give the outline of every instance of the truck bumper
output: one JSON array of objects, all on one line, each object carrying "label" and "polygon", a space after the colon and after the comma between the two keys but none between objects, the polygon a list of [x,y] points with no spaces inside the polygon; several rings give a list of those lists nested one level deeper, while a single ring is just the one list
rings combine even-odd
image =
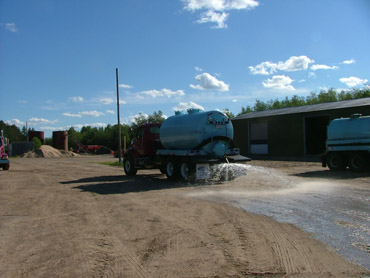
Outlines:
[{"label": "truck bumper", "polygon": [[226,156],[227,160],[229,160],[229,162],[237,162],[241,163],[242,162],[246,162],[251,161],[251,159],[247,157],[240,155],[228,155],[230,156]]},{"label": "truck bumper", "polygon": [[0,166],[5,165],[10,163],[11,162],[7,159],[0,159]]}]

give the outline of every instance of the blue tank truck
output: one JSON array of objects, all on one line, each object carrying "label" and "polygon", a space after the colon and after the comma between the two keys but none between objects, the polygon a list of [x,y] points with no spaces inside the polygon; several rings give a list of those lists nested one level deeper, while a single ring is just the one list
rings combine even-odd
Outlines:
[{"label": "blue tank truck", "polygon": [[[144,124],[136,129],[131,145],[124,154],[124,170],[127,175],[131,176],[136,175],[138,169],[160,169],[163,174],[166,174],[168,179],[175,179],[180,178],[186,181],[194,179],[207,179],[211,177],[211,166],[216,164],[242,162],[250,161],[250,159],[240,155],[239,149],[234,147],[233,140],[234,133],[232,124],[230,120],[224,113],[217,111],[202,112],[196,109],[189,109],[187,114],[176,112],[176,115],[168,118],[161,124]],[[220,178],[224,178],[230,175],[230,173],[221,173]]]},{"label": "blue tank truck", "polygon": [[370,168],[370,116],[361,116],[361,114],[354,114],[349,118],[342,118],[331,121],[327,130],[326,153],[321,158],[323,168],[327,166],[332,170],[344,170],[348,166],[350,170],[358,172],[366,170]]}]

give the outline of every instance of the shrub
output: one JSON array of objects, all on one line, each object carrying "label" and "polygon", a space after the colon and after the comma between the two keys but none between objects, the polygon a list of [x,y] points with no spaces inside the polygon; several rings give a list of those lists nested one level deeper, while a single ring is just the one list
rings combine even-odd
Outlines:
[{"label": "shrub", "polygon": [[33,136],[32,141],[34,144],[34,150],[39,149],[42,145],[42,144],[39,138],[35,137],[34,138]]}]

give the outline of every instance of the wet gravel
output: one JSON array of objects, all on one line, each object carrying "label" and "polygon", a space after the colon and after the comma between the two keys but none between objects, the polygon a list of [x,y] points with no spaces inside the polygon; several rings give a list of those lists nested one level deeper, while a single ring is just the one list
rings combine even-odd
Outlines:
[{"label": "wet gravel", "polygon": [[198,198],[216,200],[229,203],[250,212],[268,216],[280,222],[286,222],[297,226],[307,232],[312,233],[313,237],[328,244],[329,248],[332,248],[348,260],[370,269],[370,173],[352,177],[349,173],[331,175],[331,171],[324,169],[314,171],[312,175],[306,175],[298,174],[300,169],[291,169],[291,162],[277,169],[255,165],[245,165],[248,175],[229,182],[229,188],[221,187],[209,187],[198,194]]}]

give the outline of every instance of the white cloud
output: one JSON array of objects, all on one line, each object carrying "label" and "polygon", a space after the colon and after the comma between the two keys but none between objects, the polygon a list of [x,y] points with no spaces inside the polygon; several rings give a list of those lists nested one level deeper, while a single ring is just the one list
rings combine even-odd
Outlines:
[{"label": "white cloud", "polygon": [[255,74],[268,75],[273,74],[279,70],[281,71],[285,71],[289,72],[294,71],[307,70],[310,63],[312,63],[315,61],[303,55],[301,56],[293,56],[284,62],[282,61],[275,63],[267,61],[262,63],[255,66],[249,66],[249,68],[252,74],[257,75]]},{"label": "white cloud", "polygon": [[29,102],[25,100],[19,100],[16,102],[24,104]]},{"label": "white cloud", "polygon": [[114,102],[114,100],[112,98],[108,97],[104,98],[99,99],[99,102],[103,104],[110,104]]},{"label": "white cloud", "polygon": [[80,114],[75,114],[67,112],[65,113],[64,113],[61,115],[68,117],[79,117],[79,118],[83,116]]},{"label": "white cloud", "polygon": [[229,91],[229,85],[219,80],[213,76],[208,73],[203,73],[198,75],[194,78],[199,82],[199,85],[196,85],[190,84],[190,87],[194,89],[205,90],[212,90],[225,91]]},{"label": "white cloud", "polygon": [[339,81],[345,84],[349,87],[353,87],[366,85],[364,84],[368,82],[368,80],[366,79],[359,79],[361,78],[350,76],[352,77],[344,78],[340,78]]},{"label": "white cloud", "polygon": [[289,90],[292,91],[296,89],[291,85],[290,85],[293,81],[290,77],[282,75],[276,75],[278,76],[273,76],[272,79],[268,79],[263,81],[262,83],[264,87],[268,88]]},{"label": "white cloud", "polygon": [[18,29],[15,24],[16,23],[0,23],[0,27],[4,26],[5,28],[5,30],[12,32],[17,32],[18,30]]},{"label": "white cloud", "polygon": [[267,61],[266,62],[262,62],[262,63],[255,66],[256,67],[250,66],[249,67],[249,68],[252,74],[257,75],[257,74],[264,75],[269,75],[275,72],[276,72],[277,65],[278,64]]},{"label": "white cloud", "polygon": [[215,10],[219,11],[228,10],[232,10],[251,9],[256,7],[259,5],[258,1],[252,0],[182,0],[185,4],[185,9],[192,11],[205,9],[208,10]]},{"label": "white cloud", "polygon": [[94,111],[88,111],[78,112],[83,116],[87,116],[98,117],[104,115],[104,113],[96,111],[97,110],[92,110]]},{"label": "white cloud", "polygon": [[341,63],[343,64],[352,64],[356,62],[355,59],[349,59],[351,60],[346,60]]},{"label": "white cloud", "polygon": [[58,120],[49,120],[42,118],[30,118],[28,121],[28,122],[30,125],[45,124],[54,124],[58,122]]},{"label": "white cloud", "polygon": [[105,127],[108,125],[105,123],[92,123],[88,124],[76,124],[72,126],[75,128],[80,129],[85,126],[89,126],[94,128],[95,127],[99,128],[101,127]]},{"label": "white cloud", "polygon": [[216,23],[217,25],[212,26],[212,28],[219,29],[227,28],[227,24],[225,22],[229,14],[228,14],[224,12],[217,12],[213,10],[209,10],[201,14],[200,19],[195,22],[200,23],[207,23],[211,22],[212,23]]},{"label": "white cloud", "polygon": [[229,14],[223,11],[240,10],[245,9],[247,10],[252,9],[258,6],[259,2],[255,0],[183,0],[185,6],[184,8],[189,11],[203,11],[200,18],[196,23],[205,23],[209,22],[218,24],[212,27],[218,29],[223,28],[227,28],[227,24],[225,22]]},{"label": "white cloud", "polygon": [[178,106],[171,108],[175,111],[185,111],[191,108],[200,109],[200,110],[204,110],[204,107],[200,106],[202,105],[197,104],[194,102],[189,102],[185,103],[181,102]]},{"label": "white cloud", "polygon": [[106,110],[106,113],[109,114],[115,114],[115,111],[113,110]]},{"label": "white cloud", "polygon": [[41,126],[40,129],[50,131],[57,131],[66,130],[69,128],[63,127],[57,127],[45,126]]},{"label": "white cloud", "polygon": [[85,111],[79,112],[75,114],[67,112],[62,114],[64,115],[62,116],[72,117],[76,117],[81,118],[83,116],[87,116],[98,117],[104,115],[104,113],[96,111],[97,110],[92,110],[94,111]]},{"label": "white cloud", "polygon": [[144,91],[139,93],[139,96],[148,95],[146,96],[151,96],[152,98],[163,97],[171,98],[172,97],[180,97],[185,95],[184,91],[182,90],[173,91],[165,88],[164,88],[160,90],[150,90]]},{"label": "white cloud", "polygon": [[314,64],[316,65],[313,65],[309,68],[314,71],[319,70],[332,70],[339,69],[339,67],[335,66],[331,66],[319,64]]},{"label": "white cloud", "polygon": [[6,121],[6,124],[11,125],[15,125],[19,127],[21,127],[25,126],[25,123],[18,119],[14,119]]},{"label": "white cloud", "polygon": [[127,104],[127,102],[121,99],[119,99],[119,104]]},{"label": "white cloud", "polygon": [[232,102],[236,103],[238,100],[237,99],[233,99]]},{"label": "white cloud", "polygon": [[202,72],[204,70],[201,68],[196,66],[194,69],[199,72]]},{"label": "white cloud", "polygon": [[127,117],[123,119],[122,120],[121,122],[129,125],[133,123],[137,123],[136,122],[135,118],[144,117],[146,120],[149,116],[149,115],[145,113],[140,113],[138,114],[129,116],[127,119]]},{"label": "white cloud", "polygon": [[317,77],[315,73],[313,72],[309,72],[308,77],[311,78],[316,78]]},{"label": "white cloud", "polygon": [[83,97],[79,96],[72,96],[74,97],[69,97],[68,100],[68,102],[79,103],[83,102],[84,101]]},{"label": "white cloud", "polygon": [[119,88],[129,89],[134,87],[133,86],[125,84],[119,84]]}]

